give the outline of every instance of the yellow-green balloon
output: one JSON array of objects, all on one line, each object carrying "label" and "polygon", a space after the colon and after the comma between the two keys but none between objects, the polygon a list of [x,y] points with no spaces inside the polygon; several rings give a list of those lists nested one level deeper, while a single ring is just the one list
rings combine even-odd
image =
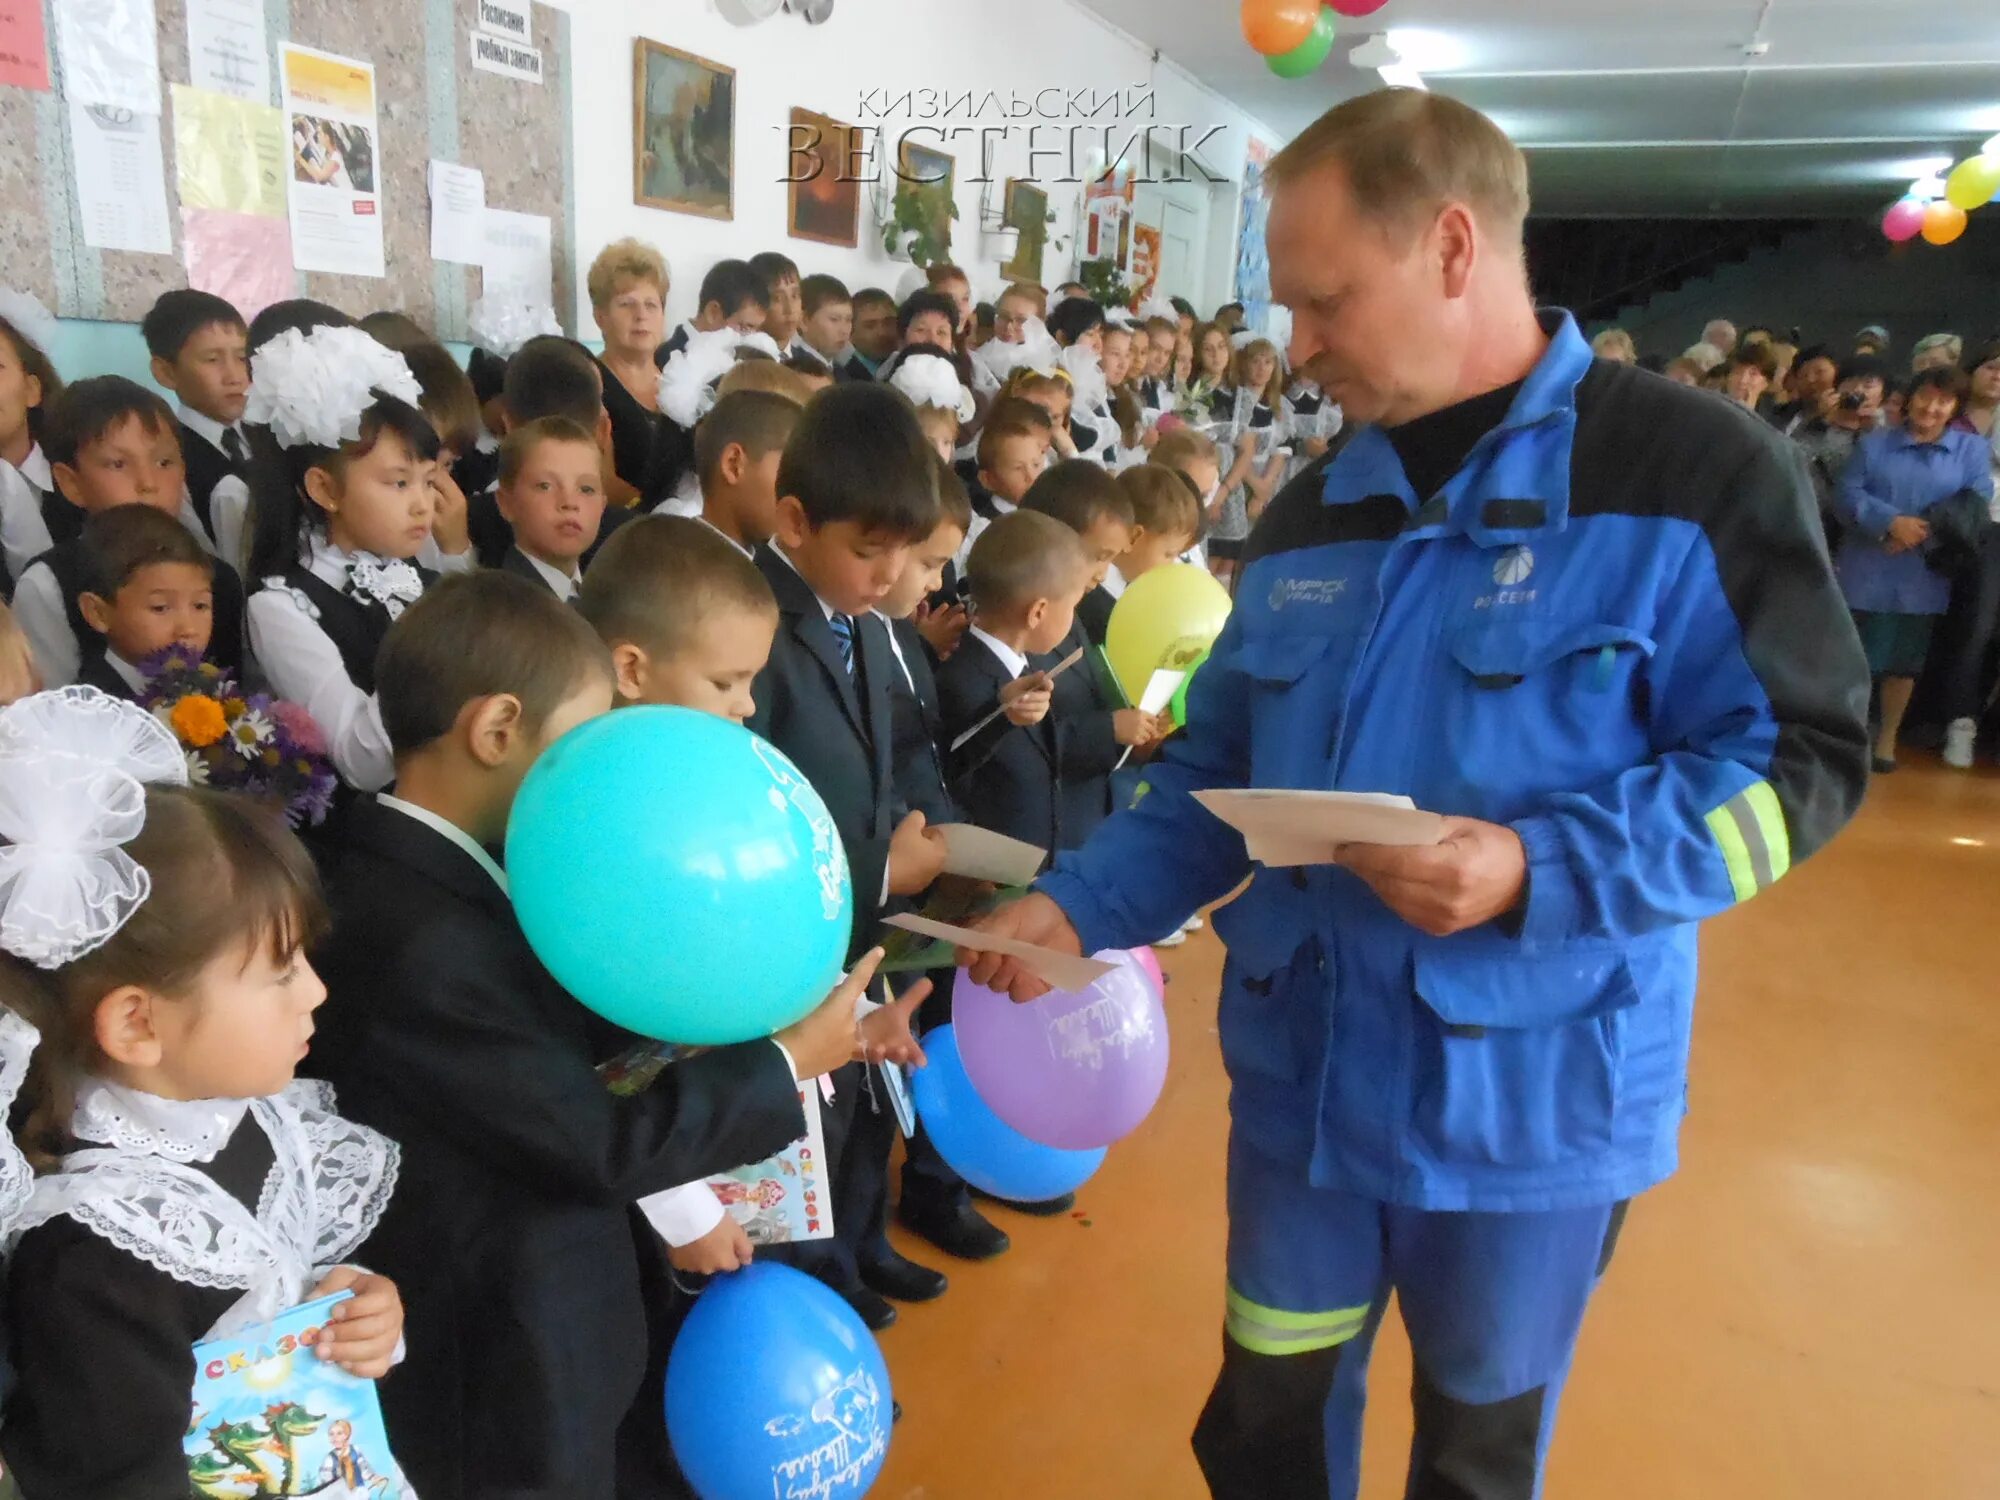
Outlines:
[{"label": "yellow-green balloon", "polygon": [[1969,212],[1991,202],[2000,191],[2000,156],[1980,155],[1959,163],[1946,179],[1946,199],[1954,206]]},{"label": "yellow-green balloon", "polygon": [[1226,621],[1232,604],[1225,587],[1203,568],[1190,564],[1173,564],[1148,571],[1129,585],[1110,616],[1105,642],[1107,659],[1129,701],[1139,703],[1156,670],[1186,671],[1208,652]]}]

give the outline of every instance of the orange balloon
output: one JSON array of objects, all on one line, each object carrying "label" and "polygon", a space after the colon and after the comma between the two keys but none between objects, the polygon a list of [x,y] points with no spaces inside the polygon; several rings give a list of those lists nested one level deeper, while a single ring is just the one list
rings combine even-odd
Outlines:
[{"label": "orange balloon", "polygon": [[1923,238],[1932,245],[1943,246],[1957,240],[1965,231],[1968,216],[1964,210],[1944,200],[1933,200],[1926,206],[1922,231]]},{"label": "orange balloon", "polygon": [[1304,43],[1312,33],[1322,6],[1321,0],[1241,0],[1241,23],[1244,36],[1253,49],[1266,56],[1275,56],[1291,51]]}]

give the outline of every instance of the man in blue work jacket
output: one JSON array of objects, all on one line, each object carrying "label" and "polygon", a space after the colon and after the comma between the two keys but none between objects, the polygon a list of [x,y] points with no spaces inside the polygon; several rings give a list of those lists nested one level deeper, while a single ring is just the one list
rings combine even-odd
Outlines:
[{"label": "man in blue work jacket", "polygon": [[[1214,922],[1228,949],[1219,1030],[1232,1085],[1229,1280],[1223,1368],[1194,1440],[1218,1500],[1343,1500],[1356,1494],[1366,1359],[1393,1290],[1416,1358],[1411,1500],[1526,1500],[1537,1493],[1554,1412],[1588,1298],[1609,1257],[1627,1200],[1671,1174],[1684,1104],[1698,921],[1755,895],[1832,837],[1860,802],[1867,772],[1866,669],[1826,558],[1809,483],[1782,437],[1733,405],[1593,356],[1568,315],[1535,313],[1523,263],[1526,164],[1491,121],[1448,97],[1391,89],[1335,107],[1271,162],[1268,243],[1274,299],[1293,310],[1293,362],[1346,412],[1352,438],[1278,496],[1246,549],[1231,619],[1188,696],[1188,730],[1150,769],[1137,801],[988,924],[1001,933],[1082,952],[1137,945],[1250,880]],[[1447,818],[1437,847],[1342,846],[1327,866],[1264,869],[1192,793],[1244,786],[1404,793]],[[975,977],[1028,999],[1039,987],[1011,961],[967,952]]]}]

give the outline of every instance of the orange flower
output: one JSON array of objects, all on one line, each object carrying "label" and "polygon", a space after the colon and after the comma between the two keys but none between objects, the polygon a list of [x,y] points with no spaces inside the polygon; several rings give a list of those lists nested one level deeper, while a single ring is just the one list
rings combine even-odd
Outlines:
[{"label": "orange flower", "polygon": [[170,721],[178,736],[187,744],[199,748],[214,744],[228,732],[228,724],[222,708],[214,698],[201,694],[191,694],[177,702],[172,711]]}]

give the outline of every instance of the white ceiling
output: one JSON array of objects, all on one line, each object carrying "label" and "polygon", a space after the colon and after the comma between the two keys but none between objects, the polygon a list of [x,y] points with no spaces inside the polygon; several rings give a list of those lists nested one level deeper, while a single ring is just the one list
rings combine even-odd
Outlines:
[{"label": "white ceiling", "polygon": [[2000,131],[2000,0],[1395,0],[1363,20],[1343,20],[1333,57],[1317,76],[1297,81],[1278,80],[1241,38],[1236,0],[1081,0],[1093,11],[1147,44],[1286,138],[1341,99],[1380,85],[1375,73],[1350,66],[1347,53],[1374,32],[1415,33],[1409,55],[1433,89],[1464,99],[1492,115],[1529,153],[1539,214],[1802,216],[1870,214],[1903,190],[1924,158],[1963,157]]}]

